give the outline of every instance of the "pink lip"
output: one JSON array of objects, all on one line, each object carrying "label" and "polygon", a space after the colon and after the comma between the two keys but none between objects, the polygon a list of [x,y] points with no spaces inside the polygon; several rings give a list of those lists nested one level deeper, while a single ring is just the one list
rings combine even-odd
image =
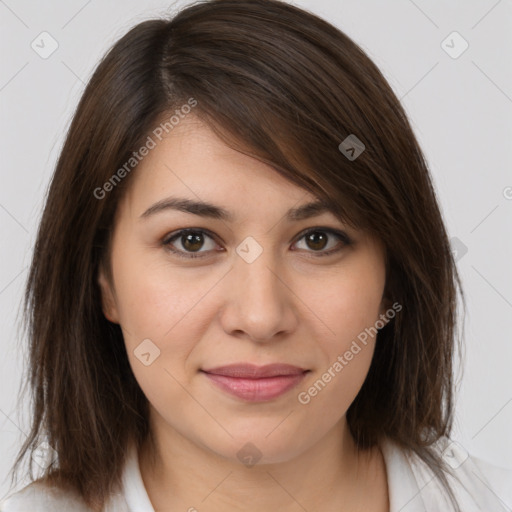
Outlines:
[{"label": "pink lip", "polygon": [[297,385],[304,377],[308,370],[287,364],[271,364],[260,367],[246,363],[219,367],[201,371],[217,386],[228,393],[244,400],[253,402],[268,401],[281,395]]}]

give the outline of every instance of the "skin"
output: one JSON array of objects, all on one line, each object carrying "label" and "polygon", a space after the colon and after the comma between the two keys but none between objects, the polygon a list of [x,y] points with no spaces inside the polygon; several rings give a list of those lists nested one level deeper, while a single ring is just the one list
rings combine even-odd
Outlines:
[{"label": "skin", "polygon": [[[138,383],[151,404],[150,421],[152,440],[139,453],[140,472],[156,512],[175,510],[221,511],[304,510],[360,510],[384,512],[389,510],[385,466],[380,449],[358,454],[344,415],[366,378],[376,339],[370,337],[367,345],[306,405],[299,403],[297,395],[311,386],[345,352],[363,329],[373,326],[390,305],[383,298],[385,283],[384,246],[361,232],[347,227],[330,212],[293,223],[284,218],[287,211],[317,198],[288,181],[269,166],[228,147],[199,119],[189,115],[141,161],[117,212],[111,249],[112,284],[101,270],[99,276],[105,317],[121,326],[130,363]],[[291,364],[312,370],[297,387],[268,402],[249,403],[222,392],[198,370],[238,362]],[[141,219],[142,213],[155,203],[171,195],[218,204],[236,216],[233,223],[169,209]],[[188,259],[172,254],[162,243],[166,236],[183,228],[208,229],[218,238],[205,237],[199,252],[207,257]],[[335,235],[329,235],[326,248],[318,248],[299,235],[305,230],[320,227],[345,231],[354,243],[345,246]],[[256,260],[249,264],[235,252],[240,243],[250,235],[264,250]],[[149,339],[160,349],[160,355],[147,367],[133,353],[144,339]],[[250,441],[262,453],[258,464],[248,467],[239,460],[236,453]],[[173,247],[186,253],[187,243],[179,237],[173,241]],[[338,245],[339,252],[323,257],[317,255]]]}]

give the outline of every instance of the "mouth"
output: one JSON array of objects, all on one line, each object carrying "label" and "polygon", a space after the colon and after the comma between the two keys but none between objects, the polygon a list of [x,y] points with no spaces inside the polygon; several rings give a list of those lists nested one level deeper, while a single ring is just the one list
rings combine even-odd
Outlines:
[{"label": "mouth", "polygon": [[271,364],[263,366],[258,366],[247,363],[241,363],[208,369],[200,370],[217,388],[231,395],[248,402],[265,402],[281,396],[299,384],[310,370],[287,364]]}]

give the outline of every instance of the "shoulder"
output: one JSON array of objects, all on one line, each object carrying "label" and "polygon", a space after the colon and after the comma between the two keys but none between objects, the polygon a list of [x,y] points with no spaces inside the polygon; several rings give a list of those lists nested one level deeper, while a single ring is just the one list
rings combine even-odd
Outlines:
[{"label": "shoulder", "polygon": [[67,512],[71,511],[82,512],[92,512],[90,508],[85,505],[81,498],[71,491],[67,491],[54,487],[35,481],[0,502],[0,512]]},{"label": "shoulder", "polygon": [[512,504],[512,470],[499,467],[485,460],[470,453],[458,442],[445,438],[440,441],[435,448],[438,454],[446,463],[449,472],[447,476],[449,482],[464,510],[481,510],[506,511]]},{"label": "shoulder", "polygon": [[[445,462],[447,470],[445,475],[459,505],[464,512],[473,512],[485,510],[496,512],[508,511],[512,505],[512,470],[499,467],[468,453],[459,443],[443,438],[431,447],[439,458]],[[386,440],[382,445],[388,473],[388,480],[392,512],[415,510],[427,511],[434,510],[452,511],[453,507],[448,500],[440,479],[418,455],[410,450],[406,450],[391,440]]]},{"label": "shoulder", "polygon": [[476,470],[472,475],[476,478],[483,477],[488,483],[491,490],[496,493],[508,507],[512,507],[512,469],[508,469],[497,466],[479,457],[471,456],[473,464]]}]

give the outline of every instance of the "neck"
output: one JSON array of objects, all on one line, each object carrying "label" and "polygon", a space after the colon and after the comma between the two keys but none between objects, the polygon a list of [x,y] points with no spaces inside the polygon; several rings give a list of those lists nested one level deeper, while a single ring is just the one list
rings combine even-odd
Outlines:
[{"label": "neck", "polygon": [[156,512],[171,510],[222,512],[240,510],[251,512],[277,509],[284,512],[302,510],[318,510],[320,504],[323,511],[355,510],[364,496],[374,494],[376,484],[381,491],[384,484],[386,493],[385,506],[381,492],[379,505],[367,510],[387,510],[387,486],[384,461],[378,448],[364,453],[358,452],[344,416],[328,434],[311,446],[280,462],[245,466],[238,461],[218,454],[203,446],[196,444],[173,429],[161,419],[152,421],[152,434],[139,453],[140,470],[147,491]]}]

